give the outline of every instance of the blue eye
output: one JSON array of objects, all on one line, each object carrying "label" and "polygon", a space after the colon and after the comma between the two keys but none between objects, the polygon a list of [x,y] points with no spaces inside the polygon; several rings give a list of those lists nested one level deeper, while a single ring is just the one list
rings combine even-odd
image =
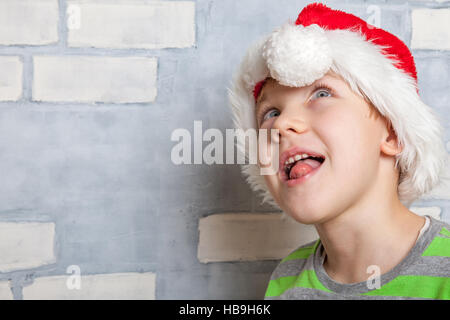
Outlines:
[{"label": "blue eye", "polygon": [[317,90],[317,94],[323,93],[327,93],[329,95],[327,96],[322,96],[324,95],[318,97],[327,97],[332,95],[327,91],[323,90],[319,90],[318,92]]},{"label": "blue eye", "polygon": [[[334,96],[334,92],[328,85],[321,83],[323,84],[318,84],[314,87],[313,91],[315,92],[314,97],[324,98]],[[261,108],[262,110],[258,113],[257,117],[258,123],[261,123],[267,120],[270,116],[271,115],[277,116],[281,113],[278,110],[273,108],[269,106],[270,107],[265,107]],[[327,94],[328,95],[323,95],[323,93]],[[272,113],[275,112],[276,114]]]},{"label": "blue eye", "polygon": [[314,97],[318,95],[317,94],[323,93],[324,92],[328,94],[328,96],[318,96],[320,97],[328,97],[332,95],[333,91],[330,87],[324,84],[317,84],[315,88],[314,87],[314,92],[316,92],[314,96]]},{"label": "blue eye", "polygon": [[271,114],[273,114],[273,112],[274,112],[278,113],[279,116],[279,112],[279,111],[275,109],[270,110],[272,111],[266,113],[263,118],[263,121],[267,120],[267,116]]}]

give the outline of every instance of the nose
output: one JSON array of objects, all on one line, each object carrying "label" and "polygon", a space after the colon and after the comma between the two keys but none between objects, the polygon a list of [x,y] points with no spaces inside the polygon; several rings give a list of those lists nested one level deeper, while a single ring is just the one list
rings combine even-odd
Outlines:
[{"label": "nose", "polygon": [[307,120],[304,114],[299,111],[302,106],[296,106],[294,110],[290,110],[286,109],[276,118],[272,124],[272,129],[278,129],[278,137],[280,141],[282,137],[286,138],[290,136],[303,133],[308,130]]}]

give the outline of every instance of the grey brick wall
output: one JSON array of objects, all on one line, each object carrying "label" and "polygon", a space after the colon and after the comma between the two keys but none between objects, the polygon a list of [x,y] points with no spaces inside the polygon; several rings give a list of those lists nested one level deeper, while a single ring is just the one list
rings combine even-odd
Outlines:
[{"label": "grey brick wall", "polygon": [[[257,213],[273,212],[272,208],[262,205],[243,180],[238,165],[206,165],[176,166],[169,161],[172,147],[171,134],[177,127],[193,131],[194,120],[202,120],[203,129],[217,128],[223,131],[232,127],[226,93],[232,74],[249,44],[289,19],[293,20],[308,1],[210,0],[184,1],[114,0],[89,1],[54,0],[0,0],[0,103],[0,295],[0,299],[76,298],[187,299],[258,299],[263,297],[270,274],[277,262],[271,249],[249,245],[243,249],[240,243],[213,242],[217,224],[234,225],[223,213],[244,213],[238,232],[258,240],[272,221]],[[446,129],[445,138],[450,152],[449,104],[450,100],[450,1],[399,1],[324,1],[331,7],[348,11],[366,19],[371,5],[379,9],[380,26],[397,35],[410,46],[416,60],[421,94],[424,100],[436,110]],[[428,213],[450,222],[450,188],[443,186],[414,204],[417,213]],[[81,272],[81,281],[88,290],[76,290],[77,272]],[[278,221],[275,214],[277,228],[305,228]],[[218,218],[201,224],[202,218],[214,214]],[[223,249],[224,254],[210,255],[215,248]],[[305,241],[314,234],[307,228],[308,237],[294,240]],[[200,239],[199,225],[207,235]],[[446,177],[450,179],[450,171],[447,167]],[[256,221],[261,228],[252,228]]]}]

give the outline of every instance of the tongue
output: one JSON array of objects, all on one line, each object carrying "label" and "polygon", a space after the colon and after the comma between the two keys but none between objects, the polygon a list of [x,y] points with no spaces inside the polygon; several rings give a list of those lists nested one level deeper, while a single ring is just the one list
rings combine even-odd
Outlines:
[{"label": "tongue", "polygon": [[309,173],[320,166],[322,164],[321,163],[315,160],[311,159],[305,159],[307,160],[303,160],[297,161],[297,162],[292,168],[290,171],[289,178],[292,179],[297,179]]}]

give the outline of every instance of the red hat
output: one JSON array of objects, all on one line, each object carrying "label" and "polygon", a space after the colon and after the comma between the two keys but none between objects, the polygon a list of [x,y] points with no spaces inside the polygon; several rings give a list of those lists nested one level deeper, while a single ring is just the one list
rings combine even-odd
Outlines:
[{"label": "red hat", "polygon": [[[408,47],[396,36],[382,29],[373,26],[356,16],[339,10],[334,10],[320,3],[312,3],[304,8],[300,13],[294,25],[301,25],[305,27],[310,25],[315,24],[326,30],[345,30],[349,29],[356,32],[360,32],[364,36],[366,40],[385,47],[383,52],[388,58],[392,56],[394,65],[399,69],[407,73],[415,80],[417,86],[417,74],[414,59]],[[256,101],[265,79],[256,84],[253,92]]]}]

